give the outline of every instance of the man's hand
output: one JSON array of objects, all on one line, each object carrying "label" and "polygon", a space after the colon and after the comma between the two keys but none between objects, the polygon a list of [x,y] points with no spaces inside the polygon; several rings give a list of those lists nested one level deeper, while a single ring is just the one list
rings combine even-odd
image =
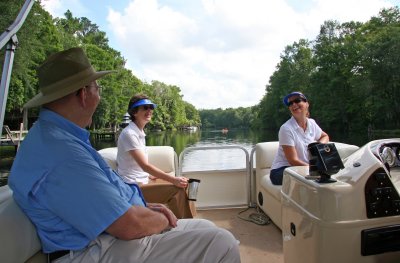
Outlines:
[{"label": "man's hand", "polygon": [[169,222],[169,225],[173,228],[177,226],[177,219],[173,212],[168,208],[165,205],[157,203],[148,203],[147,206],[150,209],[154,211],[156,211],[165,215]]}]

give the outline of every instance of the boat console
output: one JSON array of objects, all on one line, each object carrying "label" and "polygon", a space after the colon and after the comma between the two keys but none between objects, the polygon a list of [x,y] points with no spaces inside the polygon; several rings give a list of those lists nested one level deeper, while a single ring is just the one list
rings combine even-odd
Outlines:
[{"label": "boat console", "polygon": [[370,142],[352,154],[343,161],[344,167],[331,177],[331,183],[322,182],[310,175],[308,167],[293,167],[285,170],[282,188],[282,228],[284,257],[286,263],[297,262],[350,262],[400,262],[400,139],[385,139]]}]

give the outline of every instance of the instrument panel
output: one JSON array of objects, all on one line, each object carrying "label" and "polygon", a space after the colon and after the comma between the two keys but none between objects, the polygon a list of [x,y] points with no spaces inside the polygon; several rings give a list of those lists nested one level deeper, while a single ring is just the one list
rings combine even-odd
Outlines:
[{"label": "instrument panel", "polygon": [[387,168],[400,167],[400,143],[396,142],[390,143],[391,142],[387,143],[384,143],[380,144],[377,148],[377,152],[375,152],[375,154],[382,162]]}]

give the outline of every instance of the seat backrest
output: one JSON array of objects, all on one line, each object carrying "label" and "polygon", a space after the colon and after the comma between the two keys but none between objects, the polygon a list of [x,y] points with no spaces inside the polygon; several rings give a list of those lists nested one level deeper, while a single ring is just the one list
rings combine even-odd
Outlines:
[{"label": "seat backrest", "polygon": [[147,149],[148,153],[149,163],[150,163],[160,169],[166,173],[170,174],[175,176],[176,174],[177,167],[176,166],[176,154],[173,147],[169,146],[148,146]]},{"label": "seat backrest", "polygon": [[270,141],[272,142],[267,142],[257,143],[256,146],[256,152],[255,150],[256,158],[256,168],[259,169],[269,169],[271,166],[279,146],[279,142],[277,141]]},{"label": "seat backrest", "polygon": [[[173,147],[169,146],[148,146],[147,149],[149,159],[149,163],[153,164],[155,166],[165,172],[171,175],[175,175],[177,167],[176,166],[176,154]],[[118,150],[116,146],[111,148],[106,148],[98,151],[99,153],[110,166],[112,169],[116,170],[117,166],[117,154]]]},{"label": "seat backrest", "polygon": [[116,158],[117,160],[117,154],[118,150],[117,147],[112,147],[110,148],[105,148],[98,151],[98,152],[102,157],[108,164],[112,169],[116,171],[117,169],[117,163]]},{"label": "seat backrest", "polygon": [[346,158],[359,149],[359,147],[355,145],[348,144],[335,142],[334,141],[336,149],[338,150],[339,156],[340,156],[342,160],[346,159]]},{"label": "seat backrest", "polygon": [[0,262],[25,262],[34,255],[41,250],[41,244],[36,232],[36,229],[29,219],[28,219],[14,200],[12,196],[12,190],[7,186],[2,186],[0,189],[0,242]]}]

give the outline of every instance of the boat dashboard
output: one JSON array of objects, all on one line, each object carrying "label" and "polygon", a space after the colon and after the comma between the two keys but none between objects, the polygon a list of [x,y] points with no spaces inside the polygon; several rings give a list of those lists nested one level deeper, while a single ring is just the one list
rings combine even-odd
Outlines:
[{"label": "boat dashboard", "polygon": [[400,142],[390,141],[386,142],[384,142],[373,144],[371,145],[371,149],[376,157],[383,163],[388,170],[395,167],[400,167]]},{"label": "boat dashboard", "polygon": [[400,141],[396,140],[383,140],[371,144],[370,148],[375,157],[382,163],[384,168],[377,169],[367,181],[365,187],[365,196],[368,218],[373,218],[400,215],[400,198],[399,194],[400,190]]}]

